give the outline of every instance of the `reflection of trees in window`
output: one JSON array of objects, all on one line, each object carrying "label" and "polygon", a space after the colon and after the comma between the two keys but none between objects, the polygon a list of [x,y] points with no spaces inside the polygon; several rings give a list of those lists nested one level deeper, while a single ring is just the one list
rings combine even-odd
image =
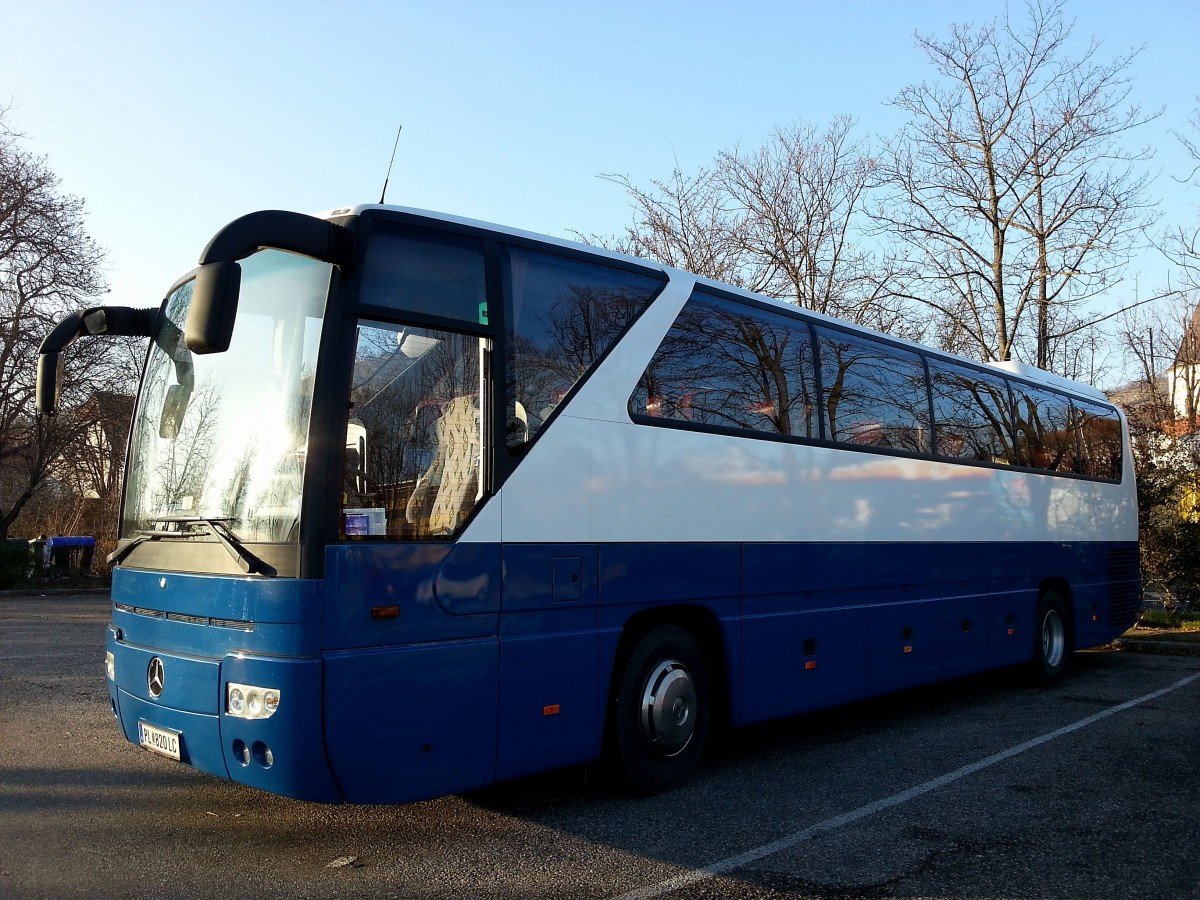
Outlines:
[{"label": "reflection of trees in window", "polygon": [[[244,514],[250,478],[257,451],[255,443],[251,442],[233,467],[229,481],[222,491],[221,509],[225,515],[241,520]],[[235,523],[234,531],[238,530],[241,521]],[[299,492],[295,491],[291,496],[297,496]]]},{"label": "reflection of trees in window", "polygon": [[662,281],[639,273],[517,248],[505,250],[505,280],[509,296],[507,401],[510,417],[507,444],[514,448],[535,437],[543,422],[584,374],[595,364],[660,289]]},{"label": "reflection of trees in window", "polygon": [[[429,523],[430,512],[440,495],[454,493],[456,504],[476,499],[479,484],[480,348],[480,338],[427,329],[361,325],[350,397],[350,425],[344,457],[343,508],[385,508],[388,535],[421,537]],[[452,408],[460,413],[451,429],[446,418]],[[409,521],[409,508],[424,519],[424,523]],[[465,415],[473,420],[464,428],[460,420]],[[422,495],[416,505],[410,502],[419,490]]]},{"label": "reflection of trees in window", "polygon": [[990,377],[982,373],[930,360],[930,372],[936,431],[935,448],[936,455],[950,458],[1012,464],[1015,459],[1010,436],[1011,423],[1010,406],[1007,384],[1003,379]]},{"label": "reflection of trees in window", "polygon": [[152,528],[155,517],[167,514],[167,509],[156,505],[160,499],[166,499],[170,491],[157,484],[159,433],[162,412],[169,387],[178,382],[180,373],[175,361],[184,358],[187,351],[182,339],[181,323],[185,322],[191,299],[193,282],[188,282],[173,293],[166,304],[166,320],[152,343],[142,386],[138,410],[133,423],[133,435],[127,460],[124,516],[121,526],[121,535],[127,537],[136,531]]},{"label": "reflection of trees in window", "polygon": [[742,310],[735,312],[715,304],[692,299],[682,311],[643,376],[631,400],[632,413],[736,429],[813,438],[818,437],[810,332],[803,321]]},{"label": "reflection of trees in window", "polygon": [[172,439],[164,441],[157,468],[157,483],[151,507],[161,514],[174,515],[187,514],[202,508],[204,501],[203,493],[217,448],[216,441],[219,424],[220,395],[215,385],[209,384],[198,389],[192,397],[176,436]]},{"label": "reflection of trees in window", "polygon": [[1121,423],[1116,411],[1098,406],[1075,401],[1075,409],[1081,457],[1081,473],[1096,477],[1117,480],[1121,478],[1123,450],[1121,438]]},{"label": "reflection of trees in window", "polygon": [[880,343],[819,328],[818,336],[827,437],[840,442],[916,452],[930,452],[929,408],[924,367],[918,354]]},{"label": "reflection of trees in window", "polygon": [[1014,384],[1016,399],[1016,424],[1018,457],[1021,465],[1052,471],[1071,472],[1075,470],[1078,455],[1074,437],[1071,406],[1066,397]]}]

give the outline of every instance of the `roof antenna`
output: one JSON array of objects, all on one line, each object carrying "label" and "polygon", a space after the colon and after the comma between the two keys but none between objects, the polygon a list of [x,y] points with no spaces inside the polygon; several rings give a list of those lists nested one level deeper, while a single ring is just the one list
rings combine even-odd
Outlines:
[{"label": "roof antenna", "polygon": [[383,205],[385,202],[386,193],[395,156],[403,125],[401,124],[398,129],[392,153],[380,198],[379,204]]}]

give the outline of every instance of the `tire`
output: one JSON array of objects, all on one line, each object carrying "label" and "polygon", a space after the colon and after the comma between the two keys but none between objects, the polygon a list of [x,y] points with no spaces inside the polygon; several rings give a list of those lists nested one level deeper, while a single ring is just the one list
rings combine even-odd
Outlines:
[{"label": "tire", "polygon": [[1048,589],[1040,596],[1036,613],[1033,641],[1032,673],[1035,683],[1043,687],[1048,687],[1058,684],[1067,674],[1073,643],[1070,618],[1066,602],[1056,590]]},{"label": "tire", "polygon": [[618,783],[638,794],[655,795],[679,787],[693,774],[703,751],[712,716],[712,697],[705,655],[691,633],[677,626],[666,625],[654,628],[639,639],[624,666],[610,709],[609,730],[610,735],[609,766]]}]

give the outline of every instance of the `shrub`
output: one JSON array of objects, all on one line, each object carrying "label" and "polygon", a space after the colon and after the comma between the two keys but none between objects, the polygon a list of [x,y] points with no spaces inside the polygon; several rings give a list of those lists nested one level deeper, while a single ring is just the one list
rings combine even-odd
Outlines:
[{"label": "shrub", "polygon": [[24,581],[31,560],[29,546],[26,541],[18,539],[8,539],[0,542],[0,589],[12,588]]}]

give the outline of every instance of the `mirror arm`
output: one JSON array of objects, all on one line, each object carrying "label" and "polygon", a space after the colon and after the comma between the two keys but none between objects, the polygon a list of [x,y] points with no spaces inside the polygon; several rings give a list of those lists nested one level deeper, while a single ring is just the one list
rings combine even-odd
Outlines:
[{"label": "mirror arm", "polygon": [[331,222],[300,213],[278,210],[264,210],[242,216],[225,226],[210,242],[200,257],[200,265],[240,260],[265,247],[297,253],[344,268],[352,261],[352,242],[345,228]]},{"label": "mirror arm", "polygon": [[36,389],[36,405],[39,412],[49,415],[56,413],[58,398],[58,375],[59,353],[81,335],[150,337],[160,308],[139,308],[98,306],[76,311],[65,316],[43,340],[39,348]]},{"label": "mirror arm", "polygon": [[267,248],[296,253],[346,269],[352,261],[354,250],[353,240],[345,228],[332,222],[299,213],[277,210],[264,210],[242,216],[225,226],[210,242],[201,255],[185,329],[185,343],[190,350],[200,354],[226,352],[231,341],[240,291],[241,268],[238,262],[263,248]]}]

